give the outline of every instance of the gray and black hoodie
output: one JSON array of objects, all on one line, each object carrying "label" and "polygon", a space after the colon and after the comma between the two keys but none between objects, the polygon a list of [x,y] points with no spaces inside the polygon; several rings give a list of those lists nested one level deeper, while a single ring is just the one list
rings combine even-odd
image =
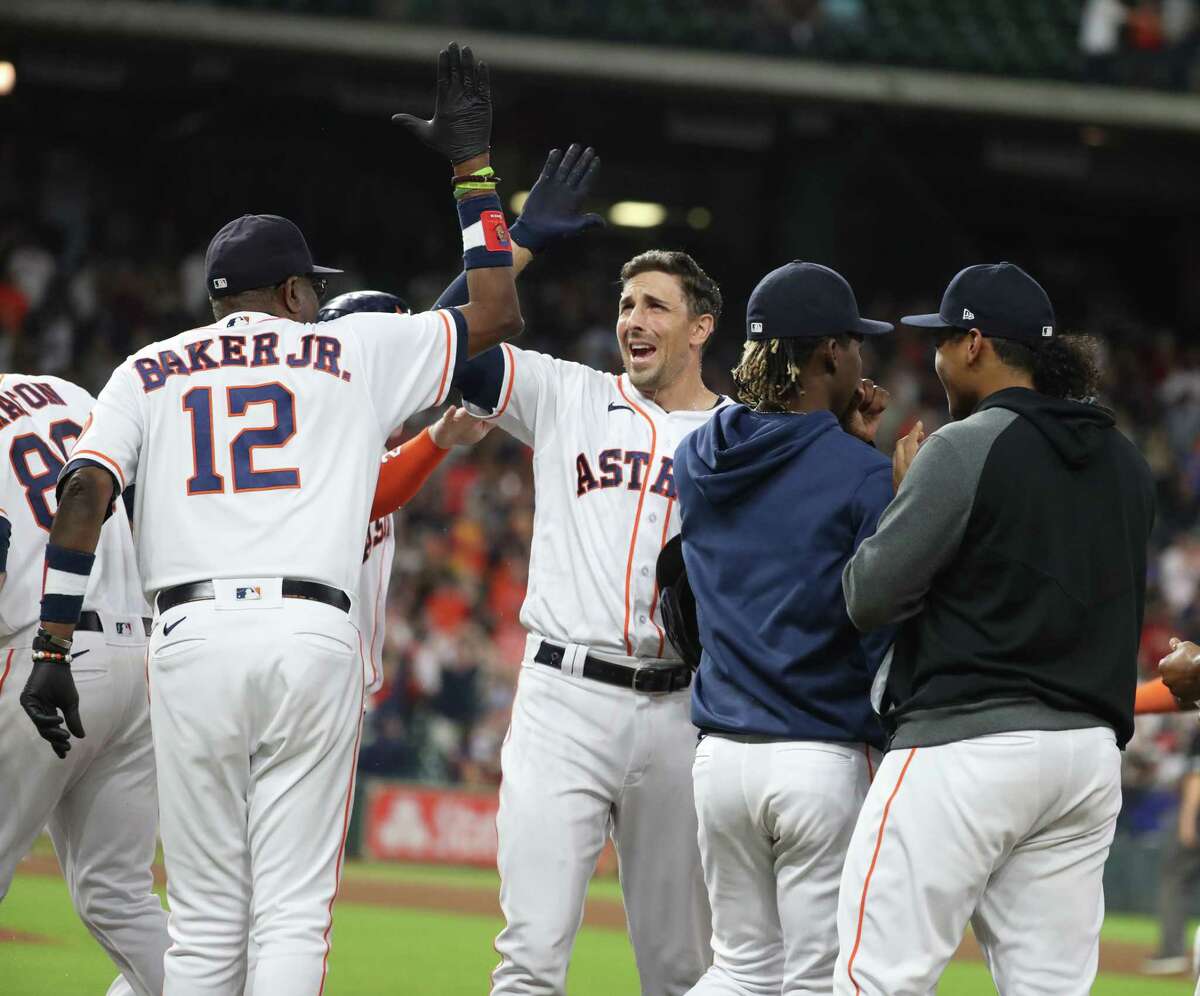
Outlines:
[{"label": "gray and black hoodie", "polygon": [[873,537],[866,540],[844,570],[843,582],[849,616],[860,630],[901,622],[892,657],[880,672],[872,697],[896,748],[942,744],[993,733],[1024,729],[1053,730],[1111,726],[1122,748],[1132,734],[1137,651],[1145,602],[1147,543],[1154,519],[1154,484],[1144,458],[1116,428],[1112,414],[1099,406],[1058,399],[1015,387],[990,395],[970,417],[943,427],[926,439]]}]

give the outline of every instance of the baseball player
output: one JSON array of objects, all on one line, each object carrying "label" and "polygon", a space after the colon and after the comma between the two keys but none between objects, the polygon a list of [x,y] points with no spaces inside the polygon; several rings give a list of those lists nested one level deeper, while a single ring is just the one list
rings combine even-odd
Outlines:
[{"label": "baseball player", "polygon": [[0,480],[0,725],[0,782],[4,787],[4,805],[0,809],[0,900],[8,891],[16,866],[47,827],[78,914],[122,974],[108,993],[158,996],[163,986],[163,955],[168,945],[167,917],[151,885],[158,818],[154,764],[144,666],[148,611],[139,580],[128,518],[120,507],[100,531],[95,567],[84,592],[75,648],[79,705],[67,714],[71,730],[82,736],[84,717],[88,736],[72,745],[62,731],[51,740],[59,759],[52,758],[23,714],[17,698],[31,671],[30,651],[37,628],[46,546],[56,507],[54,487],[71,445],[81,432],[95,401],[84,389],[54,376],[0,374],[0,448],[6,468]]},{"label": "baseball player", "polygon": [[[384,454],[366,533],[356,603],[356,625],[363,639],[368,701],[383,685],[382,657],[387,595],[395,546],[392,515],[412,498],[455,445],[474,445],[486,435],[492,426],[461,409],[451,405],[434,425],[422,430],[416,437]],[[323,305],[318,314],[317,322],[328,322],[353,313],[411,314],[411,309],[403,299],[387,292],[364,290],[340,295]]]},{"label": "baseball player", "polygon": [[1110,411],[1071,399],[1092,396],[1097,374],[1086,345],[1060,336],[1045,290],[1020,268],[1004,263],[969,267],[951,281],[937,314],[904,318],[904,323],[936,330],[936,370],[946,390],[952,422],[921,442],[921,426],[898,443],[893,461],[898,495],[845,569],[844,586],[849,616],[861,630],[901,623],[892,657],[879,674],[877,706],[891,740],[854,830],[841,883],[835,993],[895,996],[931,993],[970,919],[1000,993],[1087,994],[1095,976],[1103,911],[1102,874],[1121,801],[1119,750],[1132,735],[1136,656],[1144,606],[1147,542],[1153,519],[1154,485],[1144,459],[1116,428]]},{"label": "baseball player", "polygon": [[[679,440],[728,402],[701,381],[700,352],[715,328],[722,300],[716,283],[685,253],[654,251],[633,258],[622,269],[616,333],[626,372],[619,377],[508,345],[472,360],[460,381],[465,399],[532,449],[536,503],[528,592],[520,617],[529,634],[508,737],[502,751],[498,859],[505,926],[495,942],[502,960],[492,976],[492,994],[561,993],[589,879],[609,833],[616,844],[627,919],[644,994],[677,996],[692,987],[710,962],[710,918],[699,861],[690,774],[696,732],[688,717],[689,670],[669,644],[656,616],[655,562],[661,548],[679,531],[672,466]],[[590,150],[573,149],[560,159],[553,153],[542,176],[567,176],[556,188],[566,203],[594,166]],[[564,228],[589,226],[577,206],[561,215]],[[537,252],[537,233],[514,228],[514,240]]]},{"label": "baseball player", "polygon": [[745,404],[729,406],[682,440],[674,464],[686,575],[694,594],[702,655],[692,689],[692,721],[701,731],[693,772],[701,857],[713,916],[713,964],[691,993],[726,996],[831,993],[836,955],[838,890],[845,853],[884,738],[870,703],[870,685],[893,635],[890,626],[862,637],[846,615],[841,572],[893,497],[891,462],[872,446],[888,393],[862,378],[861,341],[893,331],[891,324],[861,319],[850,284],[828,267],[796,261],[772,271],[754,288],[747,310],[747,343],[734,376]]},{"label": "baseball player", "polygon": [[[245,216],[227,224],[209,246],[205,267],[216,322],[147,347],[123,362],[106,386],[62,476],[60,505],[50,537],[41,630],[34,639],[28,710],[45,719],[73,706],[72,639],[101,521],[124,485],[136,482],[137,551],[144,586],[156,601],[148,664],[172,942],[165,958],[165,995],[318,993],[323,990],[334,901],[351,798],[364,692],[360,637],[349,614],[361,564],[361,541],[386,439],[410,414],[443,402],[465,357],[518,332],[522,323],[512,280],[511,250],[488,158],[492,105],[487,68],[453,45],[439,56],[437,107],[431,122],[400,116],[403,124],[452,161],[471,300],[464,307],[413,315],[356,314],[315,325],[326,269],[316,267],[297,227],[276,216]],[[254,978],[244,978],[248,938],[258,950]],[[47,722],[43,736],[62,735],[61,726]]]}]

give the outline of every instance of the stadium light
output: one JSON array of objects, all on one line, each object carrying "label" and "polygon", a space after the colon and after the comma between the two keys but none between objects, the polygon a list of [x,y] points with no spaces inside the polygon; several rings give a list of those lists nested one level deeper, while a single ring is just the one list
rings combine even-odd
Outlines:
[{"label": "stadium light", "polygon": [[7,61],[0,61],[0,96],[6,96],[11,93],[15,86],[16,78],[16,73],[14,63]]},{"label": "stadium light", "polygon": [[712,219],[712,212],[707,208],[698,206],[692,208],[687,212],[686,219],[688,225],[692,228],[698,230],[702,230],[706,229],[710,226]]},{"label": "stadium light", "polygon": [[529,194],[529,191],[517,191],[512,194],[509,204],[510,210],[515,214],[519,214],[521,211]]},{"label": "stadium light", "polygon": [[658,226],[666,219],[667,211],[665,206],[657,203],[634,201],[621,201],[613,204],[609,210],[608,217],[613,224],[624,227],[649,228]]}]

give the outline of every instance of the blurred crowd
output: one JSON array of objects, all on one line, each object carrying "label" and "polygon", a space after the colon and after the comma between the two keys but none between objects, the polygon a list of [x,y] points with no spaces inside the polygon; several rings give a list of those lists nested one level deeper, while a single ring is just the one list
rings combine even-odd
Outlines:
[{"label": "blurred crowd", "polygon": [[958,0],[606,0],[605,4],[577,0],[207,0],[163,0],[167,2],[212,2],[284,12],[368,17],[560,37],[610,40],[643,44],[789,55],[848,62],[909,66],[1017,77],[1069,79],[1183,90],[1195,89],[1200,33],[1197,0],[1006,0],[1002,3],[965,3]]},{"label": "blurred crowd", "polygon": [[[363,770],[395,776],[472,784],[494,784],[524,644],[517,615],[524,595],[533,510],[530,451],[498,430],[472,450],[457,450],[396,520],[397,549],[388,608],[385,659],[387,682],[376,698],[362,753]],[[162,220],[100,212],[75,194],[71,161],[47,157],[37,198],[0,201],[0,367],[63,375],[97,392],[123,356],[147,342],[211,320],[203,284],[203,245],[184,245]],[[1096,296],[1095,314],[1078,316],[1082,325],[1104,339],[1106,376],[1103,397],[1147,458],[1158,481],[1159,509],[1151,559],[1150,598],[1138,665],[1150,676],[1170,636],[1200,637],[1200,345],[1178,329],[1144,327],[1112,292]],[[620,366],[613,333],[616,270],[627,247],[612,243],[605,252],[577,252],[549,267],[539,260],[520,284],[528,331],[520,345],[610,370]],[[1133,831],[1152,827],[1171,802],[1194,717],[1145,718],[1127,755],[1125,827]],[[945,399],[932,368],[931,345],[919,336],[900,335],[867,361],[895,398],[880,444],[885,449],[919,417],[929,429],[945,420]],[[741,347],[742,319],[733,306],[705,363],[712,388],[732,393],[730,373]],[[396,288],[418,307],[429,306],[453,272],[422,272]],[[935,301],[874,298],[860,290],[864,313],[881,319],[928,309]],[[363,278],[350,274],[337,290],[360,286]]]}]

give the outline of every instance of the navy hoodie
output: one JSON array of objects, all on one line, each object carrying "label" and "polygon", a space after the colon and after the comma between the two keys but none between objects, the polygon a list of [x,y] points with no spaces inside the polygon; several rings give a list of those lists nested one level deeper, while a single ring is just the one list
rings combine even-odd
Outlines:
[{"label": "navy hoodie", "polygon": [[884,743],[882,728],[870,705],[870,686],[893,635],[891,627],[860,635],[848,617],[841,584],[842,571],[862,541],[872,534],[893,493],[890,461],[872,447],[844,432],[831,411],[807,414],[759,413],[739,404],[725,408],[685,438],[675,454],[674,471],[681,518],[683,556],[696,601],[703,656],[693,685],[692,720],[702,731],[779,738]]}]

